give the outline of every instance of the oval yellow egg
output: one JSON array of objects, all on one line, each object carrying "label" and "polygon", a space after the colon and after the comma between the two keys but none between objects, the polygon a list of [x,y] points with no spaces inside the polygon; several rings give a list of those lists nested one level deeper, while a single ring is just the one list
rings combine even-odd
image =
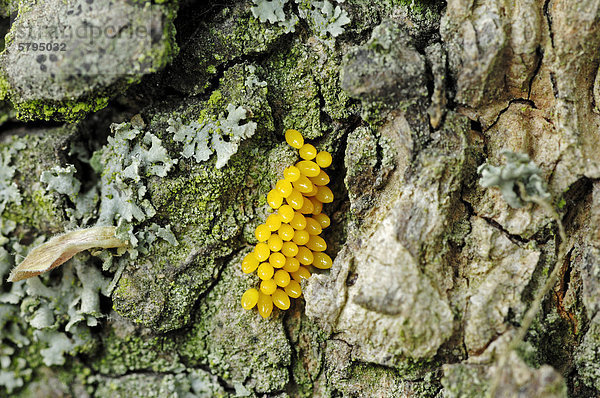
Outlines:
[{"label": "oval yellow egg", "polygon": [[319,174],[321,170],[320,168],[315,162],[307,160],[303,160],[296,163],[295,167],[296,166],[304,176],[309,177],[317,177]]},{"label": "oval yellow egg", "polygon": [[309,234],[306,230],[297,230],[294,235],[294,237],[292,241],[298,245],[299,246],[305,245],[308,241],[310,237]]},{"label": "oval yellow egg", "polygon": [[281,222],[288,223],[292,220],[295,213],[294,209],[289,205],[285,204],[286,205],[282,205],[278,210],[278,214]]},{"label": "oval yellow egg", "polygon": [[274,213],[268,216],[265,222],[265,224],[271,232],[272,231],[277,231],[280,227],[282,222],[280,217],[279,214]]},{"label": "oval yellow egg", "polygon": [[302,293],[301,286],[298,281],[292,280],[291,280],[288,285],[284,288],[284,290],[288,296],[292,298],[296,298],[300,297]]},{"label": "oval yellow egg", "polygon": [[309,199],[311,198],[305,198],[304,201],[303,205],[298,211],[303,214],[310,214],[313,212],[314,208],[313,202]]},{"label": "oval yellow egg", "polygon": [[272,295],[275,291],[277,288],[277,284],[275,280],[273,279],[267,279],[269,280],[265,280],[261,281],[260,286],[260,291],[263,293],[267,295]]},{"label": "oval yellow egg", "polygon": [[274,280],[278,286],[283,287],[287,286],[290,282],[291,278],[288,272],[284,270],[279,270],[275,272],[274,279]]},{"label": "oval yellow egg", "polygon": [[320,252],[316,252],[315,254],[314,252],[314,259],[312,265],[320,269],[327,269],[331,268],[332,264],[332,259],[325,253]]},{"label": "oval yellow egg", "polygon": [[264,224],[260,224],[255,230],[255,235],[256,239],[260,242],[264,242],[268,240],[268,239],[271,235],[271,230]]},{"label": "oval yellow egg", "polygon": [[276,184],[276,185],[275,189],[281,194],[282,198],[286,198],[291,194],[292,190],[292,183],[284,179],[280,179]]},{"label": "oval yellow egg", "polygon": [[281,253],[279,252],[275,252],[277,253],[272,253],[270,257],[269,258],[269,262],[272,267],[277,268],[281,268],[285,265],[286,261],[286,257]]},{"label": "oval yellow egg", "polygon": [[304,200],[303,196],[302,195],[298,190],[294,189],[293,189],[291,194],[286,198],[286,202],[294,209],[299,209],[303,206]]},{"label": "oval yellow egg", "polygon": [[274,273],[274,269],[272,265],[270,263],[264,262],[259,265],[259,266],[257,270],[257,274],[260,279],[262,280],[266,280],[271,279]]},{"label": "oval yellow egg", "polygon": [[321,213],[317,215],[314,215],[313,218],[317,221],[318,221],[321,226],[322,230],[323,229],[327,228],[330,224],[330,219],[325,213]]},{"label": "oval yellow egg", "polygon": [[299,150],[299,154],[302,159],[306,160],[310,160],[314,159],[317,155],[317,151],[315,147],[313,145],[305,143]]},{"label": "oval yellow egg", "polygon": [[315,162],[322,168],[325,168],[331,165],[332,161],[332,157],[330,153],[326,151],[320,151],[316,156]]},{"label": "oval yellow egg", "polygon": [[290,166],[284,170],[284,179],[289,182],[292,183],[296,181],[300,178],[301,174],[300,170],[296,167],[294,166]]},{"label": "oval yellow egg", "polygon": [[322,228],[318,221],[315,219],[307,216],[306,221],[306,225],[305,230],[311,235],[317,235],[321,234],[322,230]]},{"label": "oval yellow egg", "polygon": [[294,189],[298,191],[303,194],[311,193],[313,189],[313,185],[311,181],[305,176],[301,175],[299,179],[293,183],[292,184]]},{"label": "oval yellow egg", "polygon": [[298,247],[295,243],[291,242],[284,242],[281,251],[286,257],[295,257],[298,253]]},{"label": "oval yellow egg", "polygon": [[287,258],[284,266],[283,269],[289,273],[297,271],[299,269],[300,265],[299,261],[295,258]]},{"label": "oval yellow egg", "polygon": [[298,270],[295,272],[291,273],[292,278],[297,281],[299,282],[303,279],[309,279],[311,275],[310,271],[306,268],[302,266],[300,266]]},{"label": "oval yellow egg", "polygon": [[242,262],[242,271],[247,274],[253,272],[258,268],[259,262],[254,253],[252,252],[245,256]]},{"label": "oval yellow egg", "polygon": [[317,200],[321,201],[323,203],[330,203],[333,201],[334,197],[332,192],[330,188],[326,186],[321,186],[318,191],[316,196],[315,196]]},{"label": "oval yellow egg", "polygon": [[330,179],[328,175],[322,169],[319,174],[315,177],[313,177],[309,178],[314,185],[321,186],[327,185],[330,181]]},{"label": "oval yellow egg", "polygon": [[[311,251],[316,252],[322,252],[326,250],[327,246],[326,242],[321,236],[312,235],[306,245]],[[315,255],[314,252],[313,255]]]},{"label": "oval yellow egg", "polygon": [[272,209],[277,209],[282,205],[283,201],[283,197],[281,193],[277,190],[271,190],[267,195],[267,202]]},{"label": "oval yellow egg", "polygon": [[259,292],[258,302],[257,300],[258,311],[261,316],[266,319],[267,318],[271,315],[273,308],[273,302],[271,296],[265,294],[261,292]]},{"label": "oval yellow egg", "polygon": [[280,236],[276,234],[270,236],[267,243],[271,252],[277,252],[281,250],[283,243],[283,242]]},{"label": "oval yellow egg", "polygon": [[260,261],[264,261],[269,257],[270,251],[270,250],[267,244],[263,242],[261,242],[256,245],[254,249],[254,254],[256,258],[260,263]]},{"label": "oval yellow egg", "polygon": [[313,263],[314,258],[313,254],[311,250],[304,246],[300,246],[298,249],[298,253],[296,257],[300,263],[300,264],[305,265],[309,265]]},{"label": "oval yellow egg", "polygon": [[256,290],[258,289],[250,288],[243,294],[241,300],[241,304],[244,309],[249,310],[253,308],[257,303],[259,298],[259,292]]},{"label": "oval yellow egg", "polygon": [[288,129],[285,133],[285,139],[288,144],[294,148],[299,149],[304,145],[304,140],[302,135],[299,131],[292,129]]},{"label": "oval yellow egg", "polygon": [[292,227],[288,224],[282,224],[278,231],[278,234],[281,239],[286,242],[292,240],[295,232],[294,231],[293,227]]},{"label": "oval yellow egg", "polygon": [[312,214],[315,215],[320,214],[322,211],[323,207],[323,203],[319,201],[315,198],[310,198],[310,202],[311,201],[313,205],[313,209]]},{"label": "oval yellow egg", "polygon": [[296,230],[303,230],[306,226],[306,219],[303,214],[299,212],[295,212],[294,216],[292,220],[289,224]]},{"label": "oval yellow egg", "polygon": [[282,310],[287,310],[290,306],[290,301],[289,297],[284,291],[280,289],[275,289],[277,290],[273,293],[272,298],[273,304]]}]

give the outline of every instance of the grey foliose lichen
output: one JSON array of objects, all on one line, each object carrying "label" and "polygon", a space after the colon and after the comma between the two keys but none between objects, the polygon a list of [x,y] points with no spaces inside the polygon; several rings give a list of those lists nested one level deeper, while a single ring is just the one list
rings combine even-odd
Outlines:
[{"label": "grey foliose lichen", "polygon": [[76,169],[71,163],[65,167],[56,166],[49,170],[42,172],[39,180],[47,184],[47,190],[51,191],[55,191],[61,194],[67,195],[73,198],[77,195],[80,189],[81,185],[80,181],[74,177]]},{"label": "grey foliose lichen", "polygon": [[[520,154],[507,151],[502,152],[508,162],[502,166],[493,166],[486,163],[478,167],[478,172],[481,176],[480,181],[480,185],[485,188],[496,186],[500,189],[504,198],[509,205],[514,208],[520,208],[525,206],[525,202],[531,201],[531,198],[537,198],[543,200],[549,199],[551,195],[548,193],[541,175],[541,171],[533,161],[532,162],[527,154]],[[526,196],[521,195],[519,185],[522,184],[525,189]]]},{"label": "grey foliose lichen", "polygon": [[18,187],[12,180],[15,174],[15,167],[11,165],[12,158],[19,150],[24,148],[24,144],[21,142],[17,142],[13,145],[2,148],[0,155],[0,213],[2,213],[8,203],[20,204],[21,200],[21,196]]}]

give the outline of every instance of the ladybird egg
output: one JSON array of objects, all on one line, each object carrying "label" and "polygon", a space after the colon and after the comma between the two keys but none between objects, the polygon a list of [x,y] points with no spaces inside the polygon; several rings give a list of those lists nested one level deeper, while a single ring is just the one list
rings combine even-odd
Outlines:
[{"label": "ladybird egg", "polygon": [[290,301],[289,297],[284,291],[280,289],[275,289],[277,290],[273,293],[272,298],[273,304],[282,310],[287,310],[290,306]]},{"label": "ladybird egg", "polygon": [[250,288],[243,294],[241,300],[241,304],[244,309],[249,310],[253,308],[257,303],[259,298],[259,293],[256,289],[252,288]]},{"label": "ladybird egg", "polygon": [[269,280],[265,280],[261,281],[260,286],[260,291],[263,293],[267,295],[272,295],[275,291],[277,288],[277,284],[275,280],[273,279],[267,279]]},{"label": "ladybird egg", "polygon": [[299,131],[292,129],[288,129],[285,133],[285,139],[288,144],[294,148],[299,149],[304,145],[304,140],[302,135]]},{"label": "ladybird egg", "polygon": [[315,177],[313,177],[309,178],[314,185],[321,186],[327,185],[330,181],[330,179],[328,175],[322,169],[319,174]]},{"label": "ladybird egg", "polygon": [[295,243],[291,242],[284,242],[281,250],[282,254],[283,254],[287,257],[295,257],[298,253],[298,247]]},{"label": "ladybird egg", "polygon": [[326,151],[320,151],[316,156],[315,162],[322,168],[325,168],[331,165],[332,161],[332,157],[330,153]]},{"label": "ladybird egg", "polygon": [[321,186],[318,191],[316,196],[315,196],[317,200],[321,201],[323,203],[330,203],[333,201],[334,197],[332,192],[331,189],[326,186]]},{"label": "ladybird egg", "polygon": [[264,262],[259,265],[259,266],[257,270],[257,275],[258,275],[260,279],[265,280],[271,279],[274,273],[274,269],[272,265],[270,263]]},{"label": "ladybird egg", "polygon": [[295,258],[287,258],[284,266],[283,269],[289,273],[297,271],[300,266],[300,265],[299,261]]},{"label": "ladybird egg", "polygon": [[289,205],[286,204],[281,206],[278,210],[278,214],[280,218],[281,222],[288,223],[292,220],[295,213],[294,209]]},{"label": "ladybird egg", "polygon": [[293,208],[297,210],[301,208],[303,204],[304,200],[303,196],[302,195],[298,190],[294,189],[293,189],[291,194],[286,198],[286,202]]},{"label": "ladybird egg", "polygon": [[273,302],[271,296],[265,294],[261,292],[259,292],[258,302],[257,300],[258,311],[261,316],[266,319],[267,318],[271,315],[273,308]]},{"label": "ladybird egg", "polygon": [[296,163],[296,167],[300,170],[301,173],[307,177],[317,177],[320,173],[320,168],[315,162],[307,160],[303,160]]},{"label": "ladybird egg", "polygon": [[270,236],[267,243],[269,247],[269,249],[273,252],[277,252],[282,249],[283,242],[280,236],[276,234]]},{"label": "ladybird egg", "polygon": [[315,215],[320,214],[322,211],[323,207],[323,203],[319,201],[315,198],[310,198],[309,200],[311,201],[313,205],[313,209],[312,214]]},{"label": "ladybird egg", "polygon": [[311,275],[310,271],[306,268],[302,266],[300,266],[298,270],[295,272],[291,273],[292,278],[297,281],[299,282],[303,279],[309,279]]},{"label": "ladybird egg", "polygon": [[309,265],[313,263],[314,258],[313,254],[311,250],[304,246],[300,246],[298,249],[298,253],[296,257],[300,263],[300,264],[305,265]]},{"label": "ladybird egg", "polygon": [[286,242],[292,240],[294,235],[294,229],[288,224],[282,224],[278,231],[278,234],[281,239]]},{"label": "ladybird egg", "polygon": [[301,174],[300,170],[296,167],[294,166],[290,166],[284,170],[284,179],[289,182],[292,183],[298,180],[301,175]]},{"label": "ladybird egg", "polygon": [[314,211],[314,207],[313,202],[309,199],[305,198],[303,205],[298,211],[303,214],[310,214]]},{"label": "ladybird egg", "polygon": [[313,183],[313,189],[309,192],[304,194],[305,197],[313,197],[317,195],[318,191],[318,187]]},{"label": "ladybird egg", "polygon": [[297,212],[295,212],[294,216],[290,224],[293,228],[297,230],[301,230],[305,228],[306,226],[306,218],[301,213]]},{"label": "ladybird egg", "polygon": [[278,214],[272,214],[267,217],[265,224],[271,232],[272,231],[276,231],[280,228],[281,224],[281,219]]},{"label": "ladybird egg", "polygon": [[302,293],[301,286],[297,281],[293,280],[291,280],[288,285],[284,288],[284,290],[288,296],[292,298],[296,298],[300,297]]},{"label": "ladybird egg", "polygon": [[307,216],[306,221],[306,225],[305,230],[311,235],[318,235],[322,232],[322,228],[318,221],[313,218]]},{"label": "ladybird egg", "polygon": [[305,245],[308,241],[310,236],[309,237],[309,233],[305,230],[297,230],[294,235],[294,237],[292,241],[298,245],[299,246]]},{"label": "ladybird egg", "polygon": [[306,247],[307,247],[314,252],[321,252],[326,250],[327,249],[327,245],[325,241],[322,237],[313,235],[310,238],[306,245]]},{"label": "ladybird egg", "polygon": [[293,183],[292,184],[294,188],[295,189],[301,193],[305,194],[307,193],[311,193],[313,189],[313,185],[311,181],[305,176],[301,175],[299,179]]},{"label": "ladybird egg", "polygon": [[267,202],[273,209],[277,209],[282,205],[283,201],[283,197],[281,193],[277,190],[271,190],[267,195]]},{"label": "ladybird egg", "polygon": [[248,274],[253,272],[258,268],[259,262],[254,253],[251,252],[245,256],[242,262],[242,270],[243,272]]},{"label": "ladybird egg", "polygon": [[320,269],[327,269],[331,268],[332,264],[332,259],[325,253],[320,252],[316,252],[315,254],[314,252],[314,259],[312,265]]},{"label": "ladybird egg", "polygon": [[275,272],[274,279],[274,280],[278,286],[283,287],[287,286],[290,282],[291,278],[288,272],[284,270],[279,270]]},{"label": "ladybird egg", "polygon": [[281,253],[279,252],[275,252],[277,253],[272,253],[269,258],[269,262],[272,267],[277,268],[281,268],[285,265],[286,261],[286,257]]},{"label": "ladybird egg", "polygon": [[276,185],[275,189],[281,194],[282,198],[286,198],[291,194],[292,190],[292,186],[291,182],[284,179],[280,179],[276,184]]},{"label": "ladybird egg", "polygon": [[264,224],[260,224],[255,230],[255,235],[256,239],[260,242],[264,242],[268,240],[271,235],[271,230]]},{"label": "ladybird egg", "polygon": [[314,159],[317,155],[317,151],[315,147],[313,145],[309,144],[304,144],[299,150],[299,154],[301,158],[306,160],[310,160]]},{"label": "ladybird egg", "polygon": [[270,251],[269,246],[265,243],[261,242],[256,245],[254,251],[254,255],[258,261],[264,261],[269,257]]},{"label": "ladybird egg", "polygon": [[321,213],[317,215],[314,215],[313,217],[314,219],[319,222],[319,223],[323,229],[327,228],[330,224],[330,219],[325,213]]}]

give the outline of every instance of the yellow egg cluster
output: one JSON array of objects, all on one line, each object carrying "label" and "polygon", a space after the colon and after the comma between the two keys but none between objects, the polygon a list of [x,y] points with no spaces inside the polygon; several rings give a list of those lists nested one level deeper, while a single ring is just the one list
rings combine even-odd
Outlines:
[{"label": "yellow egg cluster", "polygon": [[265,319],[271,315],[274,305],[284,311],[290,307],[290,298],[298,298],[302,294],[300,281],[311,276],[310,268],[329,269],[332,265],[332,259],[324,252],[327,247],[325,240],[319,236],[323,229],[330,225],[330,218],[322,212],[323,204],[333,202],[333,193],[327,186],[330,180],[328,175],[321,169],[328,167],[332,161],[331,154],[325,151],[318,152],[313,145],[305,143],[301,133],[295,130],[287,130],[285,136],[287,143],[298,150],[302,160],[284,170],[284,178],[279,180],[267,196],[267,202],[276,212],[268,216],[265,222],[256,228],[255,235],[258,242],[252,252],[245,256],[242,262],[243,273],[251,273],[255,271],[261,280],[259,289],[251,288],[244,293],[241,299],[242,307],[249,310],[257,306],[259,314]]}]

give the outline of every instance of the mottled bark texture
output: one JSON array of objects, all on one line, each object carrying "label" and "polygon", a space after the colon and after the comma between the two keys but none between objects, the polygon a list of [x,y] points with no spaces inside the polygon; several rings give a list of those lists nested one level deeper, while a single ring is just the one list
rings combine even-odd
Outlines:
[{"label": "mottled bark texture", "polygon": [[[498,397],[595,397],[600,390],[600,0],[351,0],[339,1],[233,0],[224,2],[65,0],[0,1],[5,46],[0,58],[0,265],[2,280],[30,250],[58,233],[96,226],[115,226],[118,238],[131,242],[130,250],[79,253],[61,267],[40,276],[0,287],[0,396],[155,397],[483,397],[496,376]],[[239,269],[241,260],[256,242],[253,231],[270,214],[264,196],[298,156],[284,143],[284,130],[298,129],[318,148],[332,152],[331,186],[337,199],[324,207],[333,224],[324,234],[334,263],[331,270],[316,272],[303,285],[303,298],[265,320],[239,306],[242,293],[259,282]],[[555,265],[559,241],[556,222],[537,205],[511,209],[497,189],[480,187],[476,168],[485,162],[501,165],[504,151],[527,153],[539,168],[567,231],[567,258]],[[34,51],[22,42],[54,40],[52,26],[115,26],[116,30],[91,42],[89,37],[62,37],[67,51]],[[555,266],[560,267],[559,283],[548,293],[524,341],[498,365],[533,299]],[[28,25],[40,28],[36,40],[26,35]],[[146,26],[148,36],[125,36]]]}]

